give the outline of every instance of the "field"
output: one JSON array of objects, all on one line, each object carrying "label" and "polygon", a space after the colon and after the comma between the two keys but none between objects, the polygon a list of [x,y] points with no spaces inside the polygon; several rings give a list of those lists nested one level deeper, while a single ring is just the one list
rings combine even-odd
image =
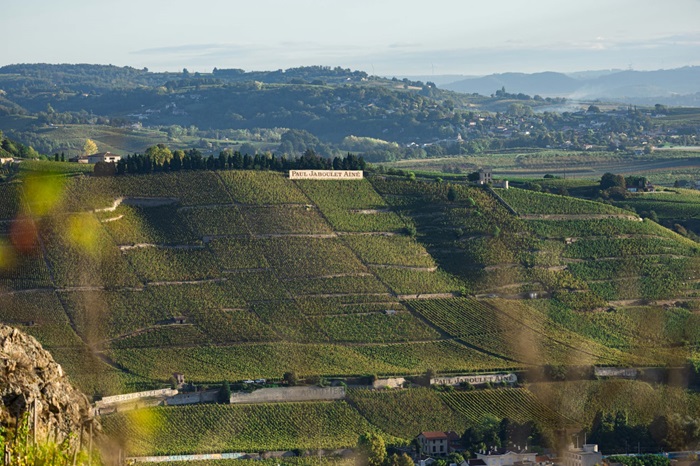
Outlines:
[{"label": "field", "polygon": [[407,444],[421,431],[454,431],[460,434],[489,415],[521,423],[532,421],[542,430],[550,433],[563,428],[572,428],[578,423],[550,408],[526,389],[501,388],[467,392],[461,391],[442,392],[425,388],[382,391],[363,389],[349,389],[346,401],[235,405],[209,405],[150,408],[110,415],[103,418],[104,431],[124,448],[127,455],[166,455],[217,452],[250,452],[270,450],[315,449],[334,449],[355,446],[360,435],[369,432],[376,432],[393,444]]},{"label": "field", "polygon": [[523,389],[498,389],[470,392],[460,392],[444,393],[442,397],[446,404],[462,416],[471,424],[475,423],[487,415],[492,415],[498,418],[506,418],[519,423],[533,421],[543,428],[554,430],[574,426],[576,422],[564,415],[565,411],[558,412],[550,408],[537,399],[532,393]]},{"label": "field", "polygon": [[77,154],[83,146],[87,138],[93,139],[97,144],[101,153],[107,151],[124,155],[128,152],[143,152],[147,147],[161,143],[168,135],[158,130],[141,129],[137,130],[111,127],[102,125],[60,125],[38,130],[36,135],[54,141],[60,141],[64,151],[71,156]]},{"label": "field", "polygon": [[498,190],[499,195],[520,214],[545,214],[570,215],[593,214],[634,215],[621,209],[597,202],[583,200],[570,197],[522,190],[517,188],[513,188],[505,190]]},{"label": "field", "polygon": [[394,436],[409,440],[413,438],[417,432],[430,431],[447,431],[464,432],[470,424],[467,419],[458,412],[453,410],[445,403],[441,394],[434,390],[425,388],[417,388],[408,390],[377,391],[362,389],[354,389],[349,391],[348,396],[350,403],[367,419],[374,425]]},{"label": "field", "polygon": [[111,349],[108,355],[135,374],[145,379],[158,380],[168,380],[173,373],[187,368],[188,380],[200,383],[216,383],[222,379],[239,380],[262,378],[280,379],[285,372],[292,370],[303,376],[323,375],[330,376],[349,376],[365,374],[391,375],[398,374],[419,374],[430,368],[443,373],[495,369],[507,369],[521,366],[516,363],[482,353],[450,340],[445,341],[384,344],[380,343],[356,345],[295,343],[278,342],[223,346],[181,348],[175,347]]},{"label": "field", "polygon": [[[700,172],[697,161],[698,149],[689,150],[657,150],[653,154],[641,156],[604,151],[591,152],[545,149],[518,149],[507,151],[491,151],[476,155],[400,160],[395,162],[381,163],[383,167],[430,174],[436,176],[465,179],[466,174],[484,167],[493,167],[495,178],[520,180],[526,177],[530,181],[546,183],[544,175],[557,175],[568,182],[572,179],[597,180],[606,172],[626,175],[638,175],[647,176],[652,182],[671,187],[676,179],[697,179]],[[461,170],[462,175],[456,176],[448,172],[455,167]]]},{"label": "field", "polygon": [[457,299],[416,301],[410,305],[436,325],[451,335],[483,351],[523,364],[553,364],[576,365],[599,364],[647,364],[651,361],[635,355],[613,350],[569,330],[532,308],[518,302],[497,299],[479,301],[459,298]]},{"label": "field", "polygon": [[241,204],[262,205],[301,204],[305,205],[309,202],[305,195],[291,182],[280,173],[269,172],[233,171],[226,171],[219,173],[233,200]]},{"label": "field", "polygon": [[581,423],[590,423],[598,411],[610,413],[621,411],[626,413],[630,424],[638,424],[647,425],[657,416],[676,413],[682,416],[697,417],[700,413],[700,399],[697,394],[678,387],[666,386],[653,386],[645,382],[622,380],[611,380],[609,381],[589,381],[567,382],[559,384],[536,383],[527,386],[540,401],[558,412],[567,413],[567,416]]},{"label": "field", "polygon": [[392,212],[379,194],[373,189],[371,184],[365,180],[328,182],[308,180],[300,180],[295,182],[317,206],[336,231],[363,232],[393,232],[402,230],[405,224],[396,214]]},{"label": "field", "polygon": [[211,405],[155,408],[118,414],[104,418],[104,430],[110,437],[123,440],[128,455],[164,455],[236,451],[253,451],[307,449],[329,449],[355,446],[360,435],[366,432],[377,431],[370,424],[345,402],[296,403],[259,405]]}]

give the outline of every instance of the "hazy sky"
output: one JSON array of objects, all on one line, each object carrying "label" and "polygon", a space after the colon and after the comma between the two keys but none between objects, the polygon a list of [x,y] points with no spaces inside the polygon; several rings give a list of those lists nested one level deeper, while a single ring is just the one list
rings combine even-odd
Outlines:
[{"label": "hazy sky", "polygon": [[212,71],[213,67],[270,70],[305,65],[323,65],[349,67],[380,75],[483,74],[508,71],[571,71],[614,68],[657,69],[700,64],[700,0],[433,0],[429,1],[361,0],[130,0],[112,1],[88,0],[4,0],[0,18],[0,65],[15,63],[94,63],[164,70]]}]

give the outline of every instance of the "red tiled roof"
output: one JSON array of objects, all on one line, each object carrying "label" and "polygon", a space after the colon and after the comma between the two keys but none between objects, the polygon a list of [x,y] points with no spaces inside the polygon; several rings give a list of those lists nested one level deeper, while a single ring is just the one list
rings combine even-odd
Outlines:
[{"label": "red tiled roof", "polygon": [[430,440],[443,439],[447,439],[448,437],[446,433],[445,432],[435,431],[431,431],[429,432],[421,432],[420,436],[421,435],[423,435],[426,439]]}]

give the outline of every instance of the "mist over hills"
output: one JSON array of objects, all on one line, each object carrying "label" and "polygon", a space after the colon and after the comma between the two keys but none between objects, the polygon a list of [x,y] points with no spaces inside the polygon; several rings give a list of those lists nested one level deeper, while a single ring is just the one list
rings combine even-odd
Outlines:
[{"label": "mist over hills", "polygon": [[641,104],[662,103],[672,105],[697,105],[700,99],[700,66],[690,66],[671,70],[641,71],[627,70],[610,72],[565,74],[556,72],[527,73],[508,73],[496,74],[475,78],[471,77],[450,83],[438,85],[444,89],[466,93],[476,93],[489,96],[497,89],[504,87],[510,92],[553,97],[564,97],[576,99],[607,99]]}]

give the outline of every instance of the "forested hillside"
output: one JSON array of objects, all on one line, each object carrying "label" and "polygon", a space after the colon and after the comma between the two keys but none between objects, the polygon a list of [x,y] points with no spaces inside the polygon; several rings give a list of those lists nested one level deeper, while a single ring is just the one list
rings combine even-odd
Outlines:
[{"label": "forested hillside", "polygon": [[461,157],[494,151],[548,149],[585,151],[580,156],[610,160],[622,156],[630,157],[641,151],[650,157],[656,145],[696,145],[698,122],[696,109],[673,109],[660,104],[646,109],[599,102],[567,102],[562,98],[551,98],[494,88],[488,95],[462,94],[437,88],[434,83],[382,78],[341,68],[307,67],[267,72],[216,69],[211,73],[157,73],[126,67],[87,65],[11,65],[0,68],[0,130],[44,155],[64,152],[70,157],[78,154],[86,138],[95,139],[99,148],[123,155],[143,151],[149,146],[166,141],[180,148],[194,147],[214,155],[226,148],[250,154],[270,152],[280,155],[301,155],[308,147],[327,157],[351,151],[373,162],[442,157]]}]

